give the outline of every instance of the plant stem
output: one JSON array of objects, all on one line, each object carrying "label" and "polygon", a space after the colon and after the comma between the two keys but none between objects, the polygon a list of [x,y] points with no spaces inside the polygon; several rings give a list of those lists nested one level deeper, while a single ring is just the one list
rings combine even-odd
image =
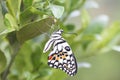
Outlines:
[{"label": "plant stem", "polygon": [[2,80],[7,80],[7,77],[9,73],[9,71],[12,65],[17,54],[20,48],[20,45],[17,46],[13,48],[13,53],[11,57],[11,59],[6,69],[2,74]]}]

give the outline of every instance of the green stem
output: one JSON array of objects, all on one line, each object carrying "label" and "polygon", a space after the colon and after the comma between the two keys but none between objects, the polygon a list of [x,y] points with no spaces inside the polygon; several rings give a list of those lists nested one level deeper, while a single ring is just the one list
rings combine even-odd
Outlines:
[{"label": "green stem", "polygon": [[[9,73],[9,71],[20,48],[20,45],[17,45],[16,47],[13,47],[13,53],[11,57],[11,59],[5,71],[2,73],[2,80],[7,80],[7,77]],[[15,45],[14,45],[15,46]]]}]

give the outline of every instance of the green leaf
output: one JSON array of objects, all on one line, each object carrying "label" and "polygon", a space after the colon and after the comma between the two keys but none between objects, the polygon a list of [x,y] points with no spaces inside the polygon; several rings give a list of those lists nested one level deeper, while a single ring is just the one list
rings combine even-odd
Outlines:
[{"label": "green leaf", "polygon": [[12,28],[12,30],[15,29],[13,30],[18,29],[18,26],[16,22],[15,18],[12,18],[14,17],[10,14],[8,12],[5,16],[4,24],[5,22],[5,24],[8,28],[9,29],[11,30]]},{"label": "green leaf", "polygon": [[7,61],[5,56],[3,52],[0,50],[0,74],[3,70],[4,72],[4,70],[6,66]]},{"label": "green leaf", "polygon": [[6,27],[6,29],[0,33],[0,37],[2,35],[6,35],[6,34],[16,30],[18,30],[18,26],[15,20],[15,18],[13,18],[13,16],[11,14],[7,13],[5,14],[4,23]]},{"label": "green leaf", "polygon": [[79,9],[85,2],[85,0],[71,0],[71,6],[70,4],[71,10]]},{"label": "green leaf", "polygon": [[21,26],[22,26],[32,21],[33,21],[39,17],[37,16],[42,16],[46,14],[42,12],[33,7],[30,7],[28,8],[25,10],[23,10],[25,11],[20,14],[20,19],[21,23],[20,21]]},{"label": "green leaf", "polygon": [[75,29],[75,25],[71,24],[67,24],[66,27],[67,30],[70,31],[74,30]]},{"label": "green leaf", "polygon": [[62,6],[54,5],[50,4],[50,8],[54,16],[59,19],[63,14],[64,10],[64,7]]},{"label": "green leaf", "polygon": [[85,30],[86,26],[87,28],[90,22],[90,17],[88,13],[84,8],[81,12],[81,20],[82,26]]},{"label": "green leaf", "polygon": [[23,0],[24,4],[24,7],[27,8],[31,6],[32,6],[34,0]]},{"label": "green leaf", "polygon": [[[9,11],[12,16],[18,20],[19,18],[20,11],[21,1],[22,0],[7,0],[7,2],[6,3]],[[17,18],[18,18],[18,19],[17,19]]]},{"label": "green leaf", "polygon": [[114,22],[110,27],[105,29],[101,34],[101,40],[95,40],[88,46],[87,51],[89,53],[93,53],[94,54],[97,50],[97,53],[99,49],[100,50],[110,43],[114,37],[120,33],[120,22]]},{"label": "green leaf", "polygon": [[0,36],[6,35],[7,34],[15,30],[16,29],[7,29],[3,31],[0,33]]},{"label": "green leaf", "polygon": [[54,23],[55,23],[53,18],[47,18],[43,19],[39,21],[28,24],[23,27],[23,28],[18,31],[17,32],[17,38],[20,43],[22,43],[27,40],[31,39],[39,35],[48,31]]}]

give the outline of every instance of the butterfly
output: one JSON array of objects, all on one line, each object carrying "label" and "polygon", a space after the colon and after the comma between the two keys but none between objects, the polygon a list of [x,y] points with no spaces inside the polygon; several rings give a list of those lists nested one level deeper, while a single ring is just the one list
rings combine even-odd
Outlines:
[{"label": "butterfly", "polygon": [[48,41],[45,45],[43,52],[44,53],[46,53],[52,46],[52,49],[48,57],[48,65],[53,68],[61,69],[62,70],[66,73],[71,76],[74,76],[77,72],[77,64],[76,59],[69,45],[66,41],[61,35],[63,32],[63,30],[61,29],[58,30],[52,33],[52,35],[51,35],[49,40]]}]

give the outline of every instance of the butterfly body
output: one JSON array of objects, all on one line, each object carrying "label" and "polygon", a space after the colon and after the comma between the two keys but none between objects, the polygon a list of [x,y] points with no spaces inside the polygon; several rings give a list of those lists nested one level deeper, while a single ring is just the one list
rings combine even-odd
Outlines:
[{"label": "butterfly body", "polygon": [[77,73],[77,65],[76,60],[72,51],[69,45],[64,38],[63,39],[61,35],[63,31],[64,30],[59,30],[55,32],[54,31],[50,38],[48,42],[47,42],[43,51],[44,53],[48,51],[52,46],[52,51],[50,53],[48,57],[48,65],[53,68],[58,68],[62,70],[68,74],[68,75],[73,76]]}]

